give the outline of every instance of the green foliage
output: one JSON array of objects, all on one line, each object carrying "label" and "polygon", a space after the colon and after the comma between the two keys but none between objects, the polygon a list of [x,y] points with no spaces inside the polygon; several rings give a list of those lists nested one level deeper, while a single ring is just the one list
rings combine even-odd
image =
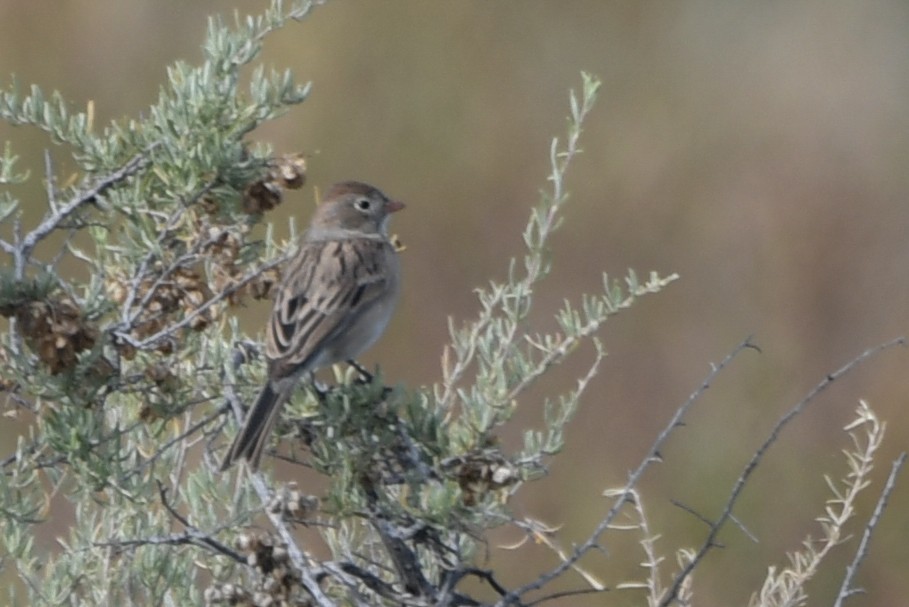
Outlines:
[{"label": "green foliage", "polygon": [[[595,547],[609,519],[572,555],[559,551],[562,565],[526,587],[507,591],[474,558],[488,529],[509,523],[540,539],[549,531],[511,512],[511,497],[540,474],[564,446],[564,430],[579,406],[606,352],[597,335],[607,320],[678,278],[630,273],[620,282],[604,276],[601,292],[567,300],[554,314],[557,331],[536,334],[527,319],[551,266],[549,244],[569,201],[565,180],[601,84],[583,73],[581,91],[571,94],[566,139],[552,141],[548,182],[523,231],[525,251],[509,262],[507,279],[478,289],[478,316],[466,322],[450,321],[450,343],[442,353],[441,379],[429,388],[387,387],[380,372],[369,382],[339,368],[328,392],[299,390],[279,427],[275,455],[324,476],[328,487],[319,498],[274,483],[263,473],[217,471],[226,437],[263,380],[254,336],[244,335],[230,311],[246,297],[267,297],[292,246],[249,240],[249,229],[280,201],[281,189],[301,186],[305,169],[295,157],[279,158],[250,139],[258,127],[305,100],[310,86],[296,84],[291,75],[255,64],[268,35],[307,15],[314,3],[274,1],[262,16],[210,21],[201,66],[172,65],[155,104],[141,117],[96,128],[90,111],[74,113],[59,93],[46,94],[34,86],[23,97],[16,82],[0,93],[0,120],[40,130],[73,157],[80,173],[61,188],[48,161],[47,211],[37,224],[23,227],[18,202],[8,190],[0,194],[0,224],[13,227],[0,247],[7,259],[0,274],[0,313],[10,319],[10,329],[0,337],[0,383],[5,411],[30,425],[0,469],[0,540],[5,568],[22,583],[11,585],[10,600],[30,604],[254,604],[325,605],[476,604],[461,582],[473,576],[487,583],[510,605],[559,576]],[[541,406],[527,398],[527,390],[584,344],[592,345],[593,359],[571,389],[542,397],[543,427],[524,428],[522,448],[509,453],[497,438],[521,408]],[[63,501],[72,512],[72,525],[53,550],[36,546],[35,533]],[[28,179],[8,144],[0,161],[0,186]],[[319,535],[331,555],[321,561],[300,549],[301,528]],[[656,572],[655,539],[637,507],[648,566]],[[632,484],[615,493],[618,506],[639,500]],[[651,603],[674,599],[652,577]],[[678,558],[683,569],[700,558],[683,550]],[[685,578],[672,596],[688,596]],[[604,589],[585,573],[591,587]]]},{"label": "green foliage", "polygon": [[[3,464],[1,536],[23,587],[29,604],[84,602],[90,604],[162,603],[200,604],[196,548],[117,544],[119,539],[166,537],[176,522],[157,484],[172,488],[177,503],[209,530],[224,525],[232,515],[211,505],[224,502],[224,489],[206,466],[188,463],[198,457],[199,438],[211,435],[227,409],[213,410],[231,354],[230,344],[243,338],[225,312],[282,259],[273,243],[248,243],[249,227],[261,219],[263,187],[275,178],[268,172],[275,162],[266,146],[249,144],[248,133],[306,99],[309,86],[296,84],[289,72],[267,71],[255,64],[267,35],[310,13],[311,2],[275,3],[260,17],[238,18],[232,28],[212,18],[201,66],[173,65],[156,103],[139,119],[118,121],[99,129],[90,111],[74,112],[59,93],[46,94],[34,85],[23,95],[15,81],[0,93],[0,118],[11,124],[40,129],[72,156],[80,173],[63,188],[49,172],[47,210],[38,224],[16,229],[0,248],[8,257],[0,282],[0,313],[10,318],[10,332],[3,334],[1,382],[9,409],[31,424],[30,433]],[[75,508],[71,534],[52,555],[35,547],[32,528],[51,516],[50,499],[57,493]],[[23,183],[30,174],[16,170],[16,157],[7,143],[0,165],[0,185]],[[20,203],[6,190],[0,200],[0,222],[21,224]],[[234,502],[242,507],[248,496],[240,493]],[[79,263],[86,272],[71,271]]]}]

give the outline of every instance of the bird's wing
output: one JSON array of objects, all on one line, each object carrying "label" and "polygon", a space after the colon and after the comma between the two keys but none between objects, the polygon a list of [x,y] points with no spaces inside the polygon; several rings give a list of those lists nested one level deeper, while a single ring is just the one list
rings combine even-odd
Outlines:
[{"label": "bird's wing", "polygon": [[276,380],[295,375],[310,366],[325,344],[349,328],[350,324],[362,311],[370,306],[390,288],[386,257],[389,245],[384,240],[362,239],[306,243],[288,267],[283,281],[277,293],[267,333],[266,355],[269,360],[271,379]]}]

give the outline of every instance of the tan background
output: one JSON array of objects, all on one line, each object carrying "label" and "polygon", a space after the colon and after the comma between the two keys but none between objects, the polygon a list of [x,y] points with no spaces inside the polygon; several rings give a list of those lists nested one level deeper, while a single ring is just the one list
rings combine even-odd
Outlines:
[{"label": "tan background", "polygon": [[[608,508],[599,491],[621,482],[675,408],[734,345],[752,333],[764,354],[746,353],[719,380],[663,452],[666,462],[641,485],[663,552],[699,541],[704,528],[668,502],[672,497],[713,516],[745,462],[778,417],[825,375],[870,345],[907,333],[909,248],[909,5],[900,1],[824,0],[782,3],[541,1],[457,2],[335,0],[269,42],[265,60],[314,82],[313,97],[287,117],[254,134],[280,151],[311,152],[311,185],[352,178],[370,181],[410,204],[393,225],[407,245],[405,297],[387,336],[365,359],[380,361],[389,377],[414,386],[434,382],[448,317],[469,318],[477,308],[471,289],[504,274],[508,256],[519,252],[526,212],[545,183],[550,138],[564,132],[568,88],[578,86],[581,68],[603,78],[602,95],[582,141],[585,150],[568,179],[573,195],[566,221],[554,241],[554,273],[538,298],[535,319],[541,328],[563,299],[599,289],[601,271],[679,272],[683,280],[612,321],[602,335],[611,353],[568,434],[568,447],[548,478],[526,489],[516,511],[564,526],[559,536],[566,546],[582,538]],[[58,90],[77,108],[94,99],[98,121],[138,115],[153,102],[172,60],[200,61],[206,14],[236,5],[254,12],[262,3],[36,2],[0,0],[0,82],[16,72],[21,82]],[[891,352],[838,383],[786,432],[755,478],[736,512],[761,543],[728,529],[695,580],[701,605],[743,604],[771,565],[811,533],[827,496],[821,474],[842,475],[842,428],[860,396],[866,398],[891,425],[873,491],[879,491],[890,460],[909,445],[906,351]],[[909,474],[905,472],[858,580],[871,594],[852,598],[849,605],[888,606],[905,602],[909,564]],[[553,564],[548,551],[536,546],[520,554],[493,550],[491,565],[510,586]],[[621,541],[589,568],[610,585],[640,574],[637,548]],[[0,127],[0,139],[13,138],[26,166],[38,167],[46,140],[37,133]],[[811,586],[814,604],[828,604],[854,543],[839,550],[830,574]],[[307,208],[312,192],[307,188],[272,215],[283,231],[287,215]],[[640,604],[640,595],[612,593],[566,605]],[[539,401],[528,397],[522,424],[539,423]],[[18,191],[40,208],[40,180]],[[552,380],[563,387],[579,369],[567,369]],[[491,544],[514,541],[517,533],[504,531]],[[12,436],[5,433],[3,453],[12,449]]]}]

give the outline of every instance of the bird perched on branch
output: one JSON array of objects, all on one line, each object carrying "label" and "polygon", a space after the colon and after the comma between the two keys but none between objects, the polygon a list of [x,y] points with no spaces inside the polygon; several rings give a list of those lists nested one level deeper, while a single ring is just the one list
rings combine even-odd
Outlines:
[{"label": "bird perched on branch", "polygon": [[320,368],[344,361],[350,362],[377,341],[387,326],[397,301],[400,279],[398,254],[388,235],[388,222],[391,214],[405,208],[403,203],[390,199],[378,189],[363,183],[351,181],[333,185],[315,212],[310,225],[303,236],[300,250],[288,265],[276,294],[267,330],[265,352],[268,365],[268,379],[250,410],[221,467],[223,471],[240,459],[246,459],[253,470],[258,468],[266,442],[283,406],[289,399],[301,378]]}]

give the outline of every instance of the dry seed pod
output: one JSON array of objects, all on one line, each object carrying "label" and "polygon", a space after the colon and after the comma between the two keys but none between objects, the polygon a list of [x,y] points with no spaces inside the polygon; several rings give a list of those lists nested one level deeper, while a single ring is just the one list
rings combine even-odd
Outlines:
[{"label": "dry seed pod", "polygon": [[304,156],[300,153],[284,155],[274,160],[272,164],[271,177],[283,187],[287,189],[299,189],[305,184],[306,180],[307,164]]},{"label": "dry seed pod", "polygon": [[122,278],[118,276],[114,276],[108,278],[105,284],[105,290],[110,300],[118,304],[122,304],[126,299],[128,290]]},{"label": "dry seed pod", "polygon": [[207,328],[211,323],[211,318],[208,310],[193,317],[189,324],[189,328],[194,331],[201,331]]},{"label": "dry seed pod", "polygon": [[69,298],[27,302],[16,311],[17,327],[29,346],[49,369],[53,375],[75,367],[78,353],[92,348],[95,344],[98,334],[97,330],[87,322],[78,306]]},{"label": "dry seed pod", "polygon": [[244,193],[243,202],[243,208],[246,213],[251,214],[258,214],[266,212],[276,207],[282,200],[282,193],[280,188],[277,184],[267,181],[257,181],[250,185]]},{"label": "dry seed pod", "polygon": [[248,291],[252,298],[257,300],[270,299],[273,293],[275,288],[281,279],[281,272],[276,268],[271,268],[262,272],[251,281],[248,285]]},{"label": "dry seed pod", "polygon": [[464,495],[464,500],[467,505],[474,505],[491,491],[498,491],[506,488],[520,481],[520,475],[517,469],[498,451],[473,452],[450,460],[443,465],[447,470],[457,481]]}]

